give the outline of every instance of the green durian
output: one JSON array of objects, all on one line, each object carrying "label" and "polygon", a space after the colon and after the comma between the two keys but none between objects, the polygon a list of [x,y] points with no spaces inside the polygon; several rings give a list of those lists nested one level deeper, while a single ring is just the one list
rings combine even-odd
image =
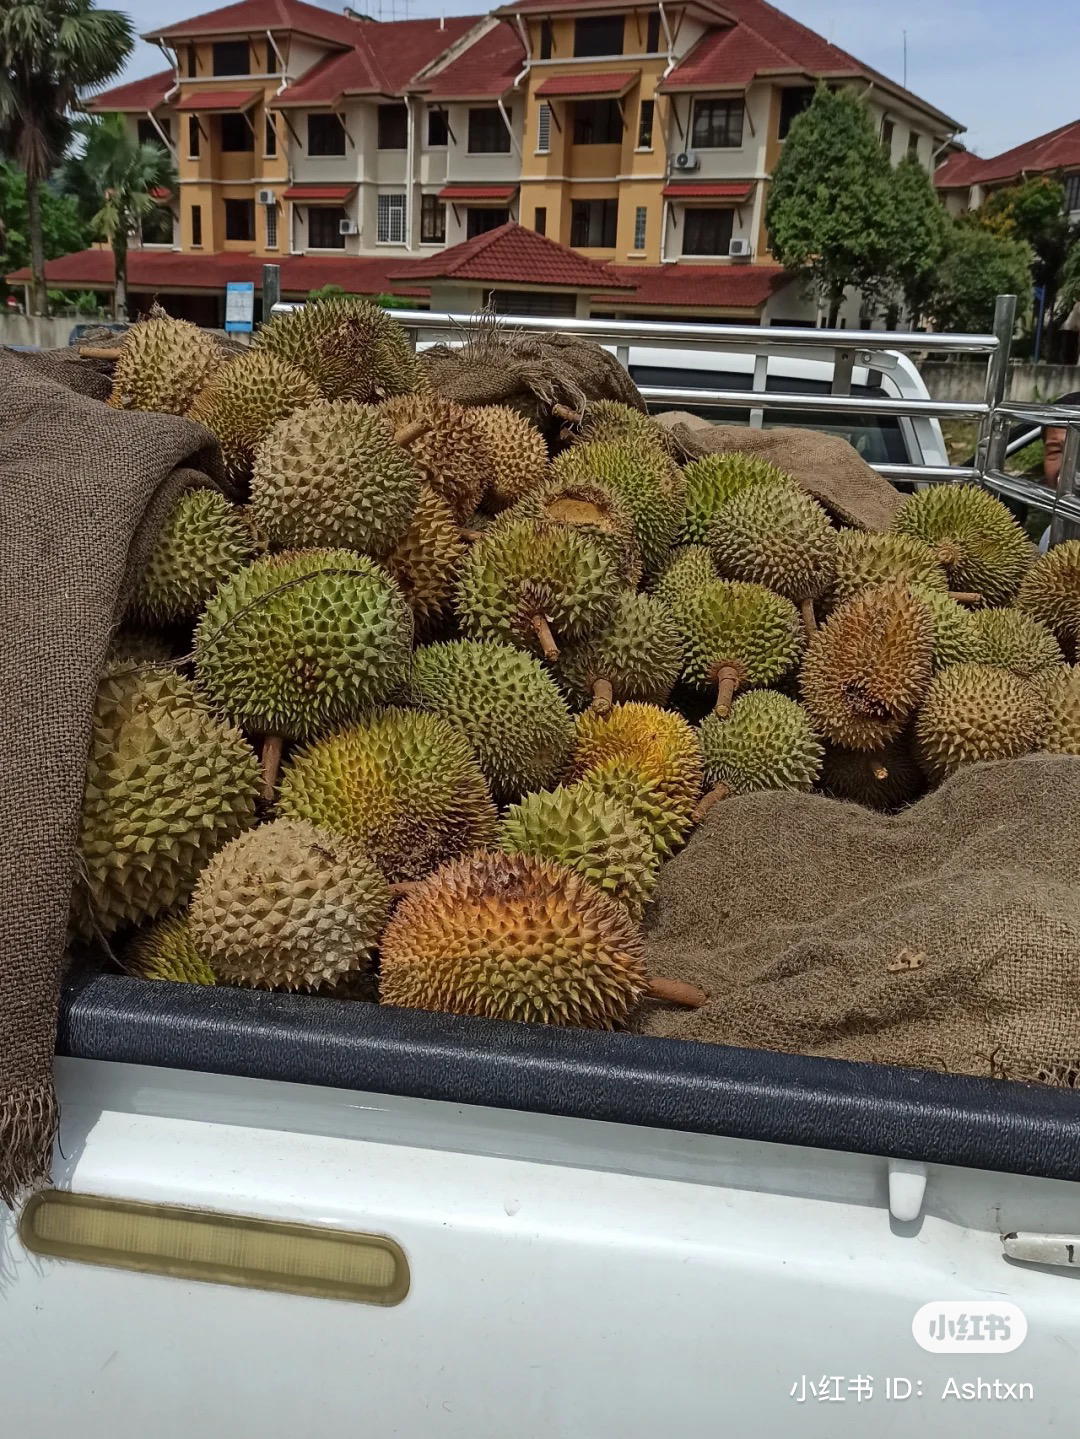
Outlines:
[{"label": "green durian", "polygon": [[594,443],[628,443],[633,446],[646,445],[669,458],[676,458],[675,446],[669,432],[649,415],[619,401],[603,399],[589,399],[582,418],[569,437],[573,444]]},{"label": "green durian", "polygon": [[894,515],[891,525],[893,532],[918,538],[928,544],[947,574],[951,591],[977,594],[986,605],[1006,605],[1011,601],[1035,554],[1033,545],[1007,508],[997,498],[974,485],[931,485],[907,497]]},{"label": "green durian", "polygon": [[971,616],[978,631],[980,643],[979,662],[1007,669],[1021,678],[1030,679],[1049,668],[1063,666],[1064,658],[1061,649],[1053,635],[1046,627],[1019,610],[1007,609],[982,609]]},{"label": "green durian", "polygon": [[681,524],[685,505],[685,485],[681,473],[671,460],[653,448],[625,442],[595,442],[574,446],[556,458],[552,466],[553,477],[563,481],[577,483],[600,483],[614,490],[629,509],[646,576],[657,573],[665,561]]},{"label": "green durian", "polygon": [[356,297],[324,299],[296,311],[271,316],[255,335],[254,346],[307,373],[326,399],[345,399],[366,404],[424,388],[421,371],[407,332],[387,311],[367,300]]},{"label": "green durian", "polygon": [[1037,558],[1021,582],[1015,601],[1017,607],[1050,630],[1062,646],[1066,647],[1070,658],[1080,658],[1080,540],[1068,540],[1051,548]]},{"label": "green durian", "polygon": [[305,373],[269,354],[253,350],[229,360],[217,370],[192,403],[188,417],[206,426],[219,441],[227,477],[235,484],[244,484],[249,479],[256,450],[276,422],[297,410],[319,403],[319,389]]},{"label": "green durian", "polygon": [[804,623],[811,634],[816,626],[812,604],[830,588],[834,576],[836,533],[825,510],[812,497],[790,486],[751,485],[718,505],[710,535],[710,547],[718,570],[724,578],[765,586],[802,607]]},{"label": "green durian", "polygon": [[675,541],[680,545],[705,545],[709,543],[718,507],[747,488],[763,485],[801,492],[793,479],[771,463],[740,452],[705,455],[689,464],[682,470],[686,489],[685,513]]},{"label": "green durian", "polygon": [[735,700],[728,718],[709,715],[702,721],[699,732],[705,767],[705,780],[717,797],[767,790],[810,791],[821,772],[823,749],[804,707],[775,692],[761,691],[745,694]]},{"label": "green durian", "polygon": [[246,565],[254,555],[255,546],[250,528],[225,497],[213,489],[193,489],[182,495],[159,532],[146,564],[137,577],[127,614],[141,625],[166,625],[194,619],[222,582]]},{"label": "green durian", "polygon": [[669,608],[690,590],[720,578],[711,550],[705,545],[688,545],[675,548],[656,580],[652,592],[659,601]]},{"label": "green durian", "polygon": [[1048,753],[1080,755],[1080,666],[1063,666],[1040,672],[1033,681],[1048,710],[1049,723],[1041,744],[1041,749]]},{"label": "green durian", "polygon": [[516,411],[505,405],[478,406],[470,410],[471,419],[484,436],[493,473],[487,491],[481,501],[484,509],[494,513],[513,505],[526,494],[543,484],[548,477],[549,458],[546,441],[538,428]]},{"label": "green durian", "polygon": [[684,593],[671,607],[685,651],[684,680],[694,688],[709,692],[717,685],[716,713],[722,717],[729,713],[733,695],[739,688],[767,686],[776,683],[794,668],[802,654],[803,636],[799,613],[790,601],[759,584],[713,581]]},{"label": "green durian", "polygon": [[833,746],[826,747],[819,786],[825,794],[882,812],[895,811],[919,797],[926,790],[926,779],[913,754],[909,736],[905,734],[874,751],[852,751]]},{"label": "green durian", "polygon": [[914,583],[911,587],[912,593],[922,602],[929,612],[933,626],[933,642],[932,666],[935,673],[953,664],[979,662],[982,656],[982,643],[979,630],[975,622],[974,614],[937,589]]},{"label": "green durian", "polygon": [[939,783],[963,763],[1007,759],[1025,755],[1040,747],[1051,725],[1048,705],[1036,686],[1004,669],[982,664],[960,664],[944,670],[935,677],[918,712],[915,731],[917,756],[929,779]]},{"label": "green durian", "polygon": [[[629,759],[614,758],[598,764],[588,770],[571,788],[583,796],[597,795],[617,802],[645,827],[661,859],[669,858],[681,848],[692,825],[692,806],[682,799],[673,801],[666,792],[661,781],[648,765]],[[700,754],[696,765],[700,771]]]},{"label": "green durian", "polygon": [[598,481],[576,481],[555,475],[530,492],[500,517],[497,523],[505,525],[523,521],[547,523],[573,529],[588,538],[611,559],[623,582],[636,588],[642,577],[642,562],[630,508],[611,486]]},{"label": "green durian", "polygon": [[443,622],[451,606],[458,570],[466,549],[461,533],[448,504],[425,483],[407,529],[384,562],[412,610],[418,634],[428,635]]},{"label": "green durian", "polygon": [[213,970],[192,939],[187,918],[174,916],[161,920],[136,934],[127,945],[124,954],[123,969],[135,977],[150,980],[179,982],[210,986],[218,983]]},{"label": "green durian", "polygon": [[661,705],[667,702],[682,667],[682,648],[677,627],[666,607],[653,596],[627,591],[619,596],[615,613],[607,626],[585,640],[563,646],[556,667],[557,675],[577,705],[609,706],[614,701],[642,701]]},{"label": "green durian", "polygon": [[835,566],[830,598],[834,607],[862,590],[893,580],[900,580],[913,586],[921,585],[944,594],[948,589],[948,580],[932,549],[923,541],[912,536],[847,529],[835,533]]},{"label": "green durian", "polygon": [[113,371],[113,388],[107,403],[114,408],[183,415],[228,356],[209,332],[189,322],[172,318],[161,311],[129,327],[122,336],[119,355]]}]

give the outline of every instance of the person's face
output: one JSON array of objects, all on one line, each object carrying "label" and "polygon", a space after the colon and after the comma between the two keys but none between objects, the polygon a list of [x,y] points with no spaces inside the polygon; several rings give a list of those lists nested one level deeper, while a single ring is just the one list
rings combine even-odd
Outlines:
[{"label": "person's face", "polygon": [[1056,484],[1059,477],[1061,468],[1066,436],[1066,430],[1062,428],[1047,428],[1044,435],[1044,476],[1049,483]]}]

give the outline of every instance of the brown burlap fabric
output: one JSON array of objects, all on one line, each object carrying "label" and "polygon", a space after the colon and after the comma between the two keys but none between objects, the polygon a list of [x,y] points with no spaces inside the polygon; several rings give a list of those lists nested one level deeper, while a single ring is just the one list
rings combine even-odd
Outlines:
[{"label": "brown burlap fabric", "polygon": [[965,767],[936,791],[899,815],[888,817],[817,795],[769,793],[736,797],[716,805],[685,851],[666,866],[647,930],[650,971],[696,983],[711,995],[700,1012],[649,1008],[640,1023],[653,1034],[733,1045],[1071,1085],[1080,1079],[1080,757],[1036,756],[1014,761]]},{"label": "brown burlap fabric", "polygon": [[675,411],[661,414],[655,418],[670,431],[683,457],[690,461],[708,453],[745,452],[773,463],[792,476],[836,518],[850,527],[879,531],[886,530],[904,496],[868,465],[848,442],[839,437],[804,429],[782,427],[757,430],[737,425],[713,425],[687,413]]},{"label": "brown burlap fabric", "polygon": [[56,1015],[93,699],[102,660],[131,583],[180,490],[218,475],[220,458],[206,430],[182,418],[116,411],[47,379],[17,355],[0,351],[0,688],[6,711],[0,738],[0,1197],[6,1200],[47,1176],[56,1114],[51,1075]]},{"label": "brown burlap fabric", "polygon": [[3,349],[0,353],[16,358],[33,372],[77,392],[99,400],[105,400],[111,392],[113,363],[106,360],[83,358],[75,348],[35,351],[18,351]]}]

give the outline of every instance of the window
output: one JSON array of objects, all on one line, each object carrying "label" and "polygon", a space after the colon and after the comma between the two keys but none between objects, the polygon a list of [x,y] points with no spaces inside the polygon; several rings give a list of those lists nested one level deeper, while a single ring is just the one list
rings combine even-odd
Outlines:
[{"label": "window", "polygon": [[307,210],[308,224],[308,247],[314,249],[345,249],[345,237],[340,232],[340,223],[349,218],[343,207],[319,206],[309,206]]},{"label": "window", "polygon": [[537,234],[546,235],[547,211],[546,207],[537,207],[534,213],[534,229]]},{"label": "window", "polygon": [[574,52],[575,57],[597,57],[622,55],[624,45],[624,17],[620,15],[577,19],[575,23]]},{"label": "window", "polygon": [[379,105],[378,110],[377,145],[379,150],[403,150],[407,148],[408,114],[406,105]]},{"label": "window", "polygon": [[1064,183],[1065,189],[1065,210],[1067,214],[1076,211],[1080,211],[1080,172],[1067,176]]},{"label": "window", "polygon": [[173,214],[167,205],[157,205],[142,218],[140,225],[141,240],[144,245],[173,245]]},{"label": "window", "polygon": [[391,243],[402,244],[405,240],[405,194],[379,194],[377,200],[377,242],[382,243]]},{"label": "window", "polygon": [[225,239],[229,241],[253,242],[255,237],[254,224],[254,200],[226,199],[224,203],[225,223]]},{"label": "window", "polygon": [[571,245],[577,247],[613,248],[616,242],[618,202],[616,198],[599,200],[573,201],[571,211]]},{"label": "window", "polygon": [[553,40],[553,29],[550,21],[545,19],[540,22],[540,59],[545,60],[552,57],[554,47]]},{"label": "window", "polygon": [[193,205],[191,209],[191,242],[193,247],[201,247],[202,243],[202,226],[201,205]]},{"label": "window", "polygon": [[741,146],[743,139],[744,103],[741,98],[737,100],[704,99],[694,102],[691,147],[697,149],[734,148]]},{"label": "window", "polygon": [[733,211],[729,209],[707,208],[687,208],[684,212],[684,234],[682,251],[684,255],[711,256],[727,255],[733,230]]},{"label": "window", "polygon": [[894,141],[895,125],[893,121],[888,119],[883,119],[881,131],[881,141],[887,155],[891,156]]},{"label": "window", "polygon": [[431,106],[428,111],[427,145],[432,148],[440,148],[448,145],[448,116],[446,111]]},{"label": "window", "polygon": [[186,74],[188,78],[193,78],[197,76],[197,51],[195,46],[189,44],[186,48]]},{"label": "window", "polygon": [[635,209],[634,239],[633,246],[635,251],[645,250],[646,244],[647,207],[641,206]]},{"label": "window", "polygon": [[148,118],[138,120],[137,131],[137,136],[139,144],[152,144],[165,149],[165,141],[162,137],[162,131],[167,139],[171,137],[171,128],[169,118],[164,118],[155,123]]},{"label": "window", "polygon": [[647,27],[646,52],[651,54],[660,51],[660,32],[661,28],[659,11],[649,12]]},{"label": "window", "polygon": [[509,153],[511,149],[510,135],[501,113],[497,106],[469,109],[468,150],[469,154],[494,153]]},{"label": "window", "polygon": [[337,114],[323,113],[313,113],[308,115],[307,128],[307,147],[309,156],[317,157],[344,156],[346,147],[346,139],[343,125]]},{"label": "window", "polygon": [[781,95],[778,137],[781,141],[786,138],[795,119],[808,108],[813,99],[814,88],[810,86],[783,88]]},{"label": "window", "polygon": [[909,158],[919,159],[919,153],[920,137],[916,132],[912,131],[909,136],[907,152]]},{"label": "window", "polygon": [[254,135],[248,116],[244,114],[223,114],[218,117],[219,127],[220,147],[222,152],[254,152]]},{"label": "window", "polygon": [[272,75],[279,73],[279,64],[278,53],[272,40],[268,37],[266,45],[266,69],[265,73]]},{"label": "window", "polygon": [[621,143],[623,130],[621,111],[618,102],[614,100],[577,101],[573,107],[573,142],[580,145]]},{"label": "window", "polygon": [[211,73],[215,76],[224,76],[247,75],[251,73],[250,64],[249,43],[245,40],[214,42],[212,50],[213,60]]},{"label": "window", "polygon": [[188,120],[188,156],[193,159],[199,157],[201,136],[200,123],[197,116],[191,116]]},{"label": "window", "polygon": [[277,155],[277,136],[275,119],[268,114],[265,119],[264,153],[268,158]]},{"label": "window", "polygon": [[537,126],[537,143],[536,147],[537,153],[550,153],[551,106],[545,102],[540,102],[538,107]]},{"label": "window", "polygon": [[278,242],[278,213],[276,204],[264,206],[265,244],[268,249],[276,249]]},{"label": "window", "polygon": [[446,238],[445,225],[445,206],[435,194],[423,194],[421,202],[421,243],[444,243]]},{"label": "window", "polygon": [[485,208],[469,207],[467,211],[466,232],[469,239],[487,232],[507,223],[509,219],[509,210],[505,208]]},{"label": "window", "polygon": [[652,150],[654,106],[654,100],[642,100],[640,104],[637,148],[644,150]]}]

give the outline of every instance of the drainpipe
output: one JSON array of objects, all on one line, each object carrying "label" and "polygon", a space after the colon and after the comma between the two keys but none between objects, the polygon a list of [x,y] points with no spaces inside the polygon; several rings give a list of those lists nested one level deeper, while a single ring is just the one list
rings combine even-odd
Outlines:
[{"label": "drainpipe", "polygon": [[[663,83],[674,68],[676,63],[673,49],[674,39],[668,21],[663,0],[658,0],[658,7],[661,23],[667,43],[667,62],[659,83]],[[664,198],[662,205],[660,256],[661,265],[668,263],[666,253],[669,213],[669,202]],[[666,127],[659,127],[663,135],[665,150],[665,161],[664,168],[666,181],[668,168],[666,148],[668,143],[668,131]],[[671,98],[669,102],[674,110],[675,99]]]},{"label": "drainpipe", "polygon": [[522,158],[522,153],[514,134],[511,120],[506,109],[503,96],[500,96],[497,101],[499,111],[509,135],[513,152],[516,154],[519,160]]},{"label": "drainpipe", "polygon": [[416,131],[417,127],[416,116],[418,101],[413,97],[406,95],[406,102],[408,122],[407,127],[407,146],[406,169],[407,186],[406,199],[406,249],[411,252],[416,248],[414,240],[416,177]]}]

